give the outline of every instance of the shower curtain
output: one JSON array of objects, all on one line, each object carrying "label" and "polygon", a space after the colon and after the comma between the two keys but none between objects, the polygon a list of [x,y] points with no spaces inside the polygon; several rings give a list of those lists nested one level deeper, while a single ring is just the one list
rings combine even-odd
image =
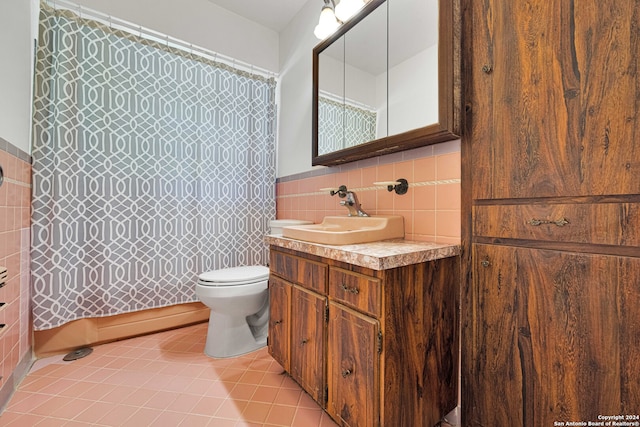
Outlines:
[{"label": "shower curtain", "polygon": [[269,220],[275,217],[275,80],[243,71],[79,17],[68,11],[54,10],[42,4],[36,67],[33,146],[32,273],[34,330],[46,330],[76,319],[111,315],[195,301],[195,283],[199,273],[213,269],[254,264],[266,264],[268,253],[262,237],[267,233]]},{"label": "shower curtain", "polygon": [[318,146],[319,154],[324,154],[351,147],[376,139],[377,113],[371,109],[366,109],[343,100],[338,102],[331,98],[320,95],[318,101]]}]

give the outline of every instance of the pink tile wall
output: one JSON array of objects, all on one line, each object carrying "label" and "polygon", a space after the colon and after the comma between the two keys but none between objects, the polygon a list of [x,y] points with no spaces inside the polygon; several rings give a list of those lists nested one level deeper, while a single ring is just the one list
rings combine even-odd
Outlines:
[{"label": "pink tile wall", "polygon": [[[12,377],[20,377],[25,373],[16,371],[19,365],[30,358],[32,343],[32,328],[30,320],[30,249],[31,164],[0,149],[0,165],[3,169],[5,179],[0,188],[0,266],[8,269],[8,278],[4,287],[0,287],[0,303],[4,303],[0,309],[0,323],[5,325],[0,331],[0,389],[0,398],[13,386]],[[0,406],[4,403],[0,400]]]},{"label": "pink tile wall", "polygon": [[[326,215],[346,215],[346,208],[339,205],[340,198],[319,190],[323,188],[336,188],[342,184],[356,192],[364,210],[371,214],[392,214],[405,216],[405,238],[409,240],[429,241],[440,243],[460,243],[461,227],[460,176],[460,157],[459,144],[447,143],[430,149],[426,148],[404,153],[401,157],[387,162],[382,159],[371,164],[346,170],[339,167],[326,169],[329,173],[317,176],[301,177],[297,179],[281,179],[276,186],[277,218],[281,219],[288,218],[310,220],[319,223]],[[374,186],[373,182],[392,181],[401,178],[408,179],[410,186],[406,195],[398,195],[383,188]]]}]

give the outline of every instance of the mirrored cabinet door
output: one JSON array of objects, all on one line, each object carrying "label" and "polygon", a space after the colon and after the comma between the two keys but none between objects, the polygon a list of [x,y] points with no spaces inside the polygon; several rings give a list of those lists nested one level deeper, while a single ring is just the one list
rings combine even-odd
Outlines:
[{"label": "mirrored cabinet door", "polygon": [[389,93],[388,106],[389,124],[388,135],[394,135],[439,122],[438,109],[438,2],[433,0],[387,0],[389,18],[387,35],[389,59],[388,70],[388,81]]},{"label": "mirrored cabinet door", "polygon": [[350,139],[344,148],[354,147],[388,135],[388,99],[387,64],[388,56],[386,32],[379,29],[386,28],[387,16],[387,8],[385,3],[374,10],[343,36],[345,40],[345,79],[346,83],[345,92],[347,101],[348,119],[345,123]]},{"label": "mirrored cabinet door", "polygon": [[459,138],[460,131],[461,86],[460,81],[460,0],[371,0],[356,16],[342,26],[338,32],[316,46],[313,51],[313,165],[334,165],[446,141]]},{"label": "mirrored cabinet door", "polygon": [[318,152],[321,156],[345,148],[345,127],[344,123],[346,106],[345,99],[345,65],[344,61],[345,51],[345,39],[343,35],[320,54],[321,58],[318,69],[318,78],[319,84],[317,96],[317,126]]}]

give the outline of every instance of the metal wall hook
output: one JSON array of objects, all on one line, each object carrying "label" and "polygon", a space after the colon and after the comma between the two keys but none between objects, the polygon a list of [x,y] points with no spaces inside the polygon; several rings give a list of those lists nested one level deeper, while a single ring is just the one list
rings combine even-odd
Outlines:
[{"label": "metal wall hook", "polygon": [[409,186],[408,182],[405,178],[400,178],[395,181],[383,182],[374,182],[374,185],[379,186],[386,186],[388,191],[390,192],[395,190],[396,194],[403,195],[407,193]]}]

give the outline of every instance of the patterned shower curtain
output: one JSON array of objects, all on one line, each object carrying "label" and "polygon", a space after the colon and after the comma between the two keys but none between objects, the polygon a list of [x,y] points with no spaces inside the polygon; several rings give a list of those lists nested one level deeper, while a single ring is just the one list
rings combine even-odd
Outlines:
[{"label": "patterned shower curtain", "polygon": [[199,273],[213,269],[252,264],[266,264],[268,252],[263,240],[270,219],[275,217],[275,80],[251,74],[87,20],[66,11],[54,11],[43,3],[36,66],[33,151],[32,271],[34,330],[46,330],[76,319],[111,315],[195,301],[195,283]]},{"label": "patterned shower curtain", "polygon": [[376,139],[376,135],[377,113],[371,109],[366,109],[359,106],[353,105],[345,101],[337,102],[327,97],[319,96],[318,103],[318,150],[320,155],[351,147]]}]

